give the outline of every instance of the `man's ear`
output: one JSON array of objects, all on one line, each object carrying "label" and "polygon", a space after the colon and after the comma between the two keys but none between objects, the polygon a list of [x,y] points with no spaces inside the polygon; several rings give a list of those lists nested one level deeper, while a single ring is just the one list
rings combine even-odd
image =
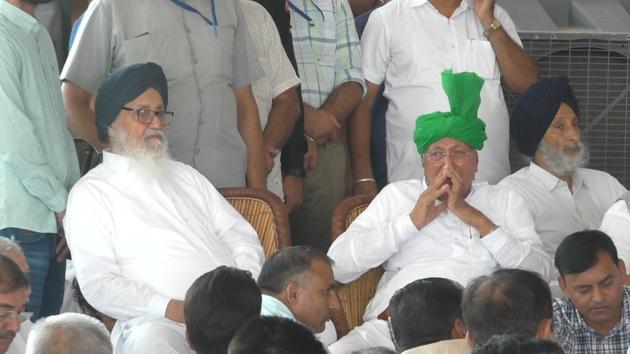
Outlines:
[{"label": "man's ear", "polygon": [[619,259],[618,265],[617,266],[619,270],[621,273],[622,277],[625,277],[627,275],[625,263],[622,259]]},{"label": "man's ear", "polygon": [[467,330],[466,326],[463,321],[462,319],[455,319],[451,332],[451,339],[461,339],[466,338]]},{"label": "man's ear", "polygon": [[289,282],[285,290],[287,303],[293,307],[293,304],[294,305],[299,302],[299,287],[297,283],[293,282]]},{"label": "man's ear", "polygon": [[544,319],[539,323],[536,335],[536,337],[542,339],[551,341],[555,341],[555,337],[553,329],[553,319],[549,318],[548,319]]},{"label": "man's ear", "polygon": [[563,293],[568,296],[567,293],[567,287],[566,282],[563,275],[559,275],[557,279],[559,285]]},{"label": "man's ear", "polygon": [[473,349],[474,351],[474,339],[470,333],[471,332],[467,331],[466,334],[465,338],[468,345],[472,352]]},{"label": "man's ear", "polygon": [[89,106],[92,111],[95,112],[95,102],[97,94],[96,92],[95,94],[91,95],[89,103]]}]

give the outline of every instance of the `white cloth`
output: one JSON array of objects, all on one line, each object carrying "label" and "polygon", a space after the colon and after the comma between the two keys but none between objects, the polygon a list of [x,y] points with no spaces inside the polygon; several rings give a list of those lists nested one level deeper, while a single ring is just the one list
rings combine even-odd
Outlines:
[{"label": "white cloth", "polygon": [[[412,139],[416,118],[420,115],[437,111],[450,111],[448,100],[442,87],[441,72],[446,69],[451,69],[455,72],[474,72],[485,80],[481,93],[481,103],[478,115],[485,122],[488,139],[479,155],[479,167],[478,180],[496,183],[510,172],[508,155],[509,147],[508,114],[500,82],[501,75],[492,46],[483,35],[484,29],[473,10],[472,0],[463,0],[450,19],[440,14],[428,0],[394,0],[377,9],[371,14],[361,39],[362,69],[365,79],[375,84],[385,83],[384,95],[389,101],[386,117],[386,130],[388,178],[390,182],[422,177],[423,171],[420,157]],[[517,44],[522,46],[513,22],[501,7],[495,6],[495,15],[509,35]]]},{"label": "white cloth", "polygon": [[601,225],[600,230],[610,236],[616,246],[619,258],[624,260],[627,274],[630,274],[630,215],[627,203],[625,200],[619,200],[612,205],[606,212],[603,218]]},{"label": "white cloth", "polygon": [[605,212],[626,190],[617,180],[606,172],[582,168],[577,169],[573,175],[573,192],[569,189],[567,183],[532,162],[527,166],[502,180],[500,184],[514,189],[526,200],[534,218],[537,232],[541,239],[545,250],[552,259],[558,246],[566,236],[581,230],[599,228]]},{"label": "white cloth", "polygon": [[[299,85],[300,81],[283,47],[276,27],[271,16],[264,7],[257,3],[249,0],[240,0],[241,8],[258,58],[265,73],[263,77],[252,83],[252,90],[256,101],[261,122],[261,128],[265,129],[273,103],[273,99],[287,90]],[[274,157],[274,167],[267,177],[267,188],[284,200],[282,185],[282,180],[280,160],[280,153]]]},{"label": "white cloth", "polygon": [[333,268],[336,280],[345,283],[352,281],[369,269],[383,264],[385,272],[378,285],[375,296],[368,305],[364,317],[365,322],[375,318],[384,310],[395,291],[415,280],[428,277],[441,277],[453,280],[465,286],[475,277],[489,273],[500,267],[528,269],[540,273],[543,279],[549,280],[551,269],[550,257],[543,250],[541,241],[535,231],[535,225],[523,199],[515,192],[506,188],[479,182],[474,183],[466,200],[471,206],[479,210],[499,227],[481,239],[477,230],[463,222],[447,209],[421,230],[417,230],[409,215],[421,194],[427,187],[424,180],[409,180],[389,184],[378,194],[368,207],[331,246],[328,255],[335,261]]},{"label": "white cloth", "polygon": [[77,278],[85,297],[91,305],[101,312],[120,321],[148,315],[164,316],[166,307],[170,299],[182,300],[193,281],[203,274],[221,265],[235,266],[250,271],[256,279],[264,260],[264,253],[255,231],[203,176],[191,167],[175,161],[168,161],[161,176],[153,177],[141,172],[125,157],[105,152],[102,163],[87,174],[71,189],[64,223],[68,244],[72,253]]},{"label": "white cloth", "polygon": [[471,354],[471,349],[466,340],[467,339],[452,339],[450,340],[445,340],[438,342],[417,347],[405,351],[401,354]]},{"label": "white cloth", "polygon": [[[160,316],[142,316],[127,321],[117,322],[112,333],[112,341],[116,340],[113,353],[116,354],[195,354],[186,341],[184,325],[167,319]],[[115,334],[120,332],[120,336]]]},{"label": "white cloth", "polygon": [[357,350],[376,347],[384,347],[395,351],[395,346],[391,338],[389,327],[387,321],[378,319],[374,319],[364,323],[360,326],[355,327],[346,335],[328,347],[329,354],[347,354]]}]

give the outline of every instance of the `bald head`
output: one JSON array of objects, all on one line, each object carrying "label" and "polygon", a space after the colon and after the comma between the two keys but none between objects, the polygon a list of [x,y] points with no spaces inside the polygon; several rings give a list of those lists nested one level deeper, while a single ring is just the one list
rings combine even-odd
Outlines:
[{"label": "bald head", "polygon": [[73,313],[66,313],[59,315],[46,317],[40,320],[32,327],[26,349],[26,354],[53,354],[57,353],[74,354],[112,354],[112,348],[109,335],[104,325],[95,319],[83,314]]},{"label": "bald head", "polygon": [[9,238],[5,237],[0,237],[0,254],[8,257],[15,262],[23,273],[28,274],[29,268],[26,258],[23,253],[22,249],[16,242]]}]

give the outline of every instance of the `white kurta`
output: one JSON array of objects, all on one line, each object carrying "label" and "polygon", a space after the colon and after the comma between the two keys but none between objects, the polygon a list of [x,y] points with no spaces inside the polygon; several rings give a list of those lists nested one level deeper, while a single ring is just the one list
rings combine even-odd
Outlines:
[{"label": "white kurta", "polygon": [[255,231],[203,176],[190,166],[170,160],[165,172],[159,177],[149,177],[132,168],[128,158],[105,152],[103,162],[80,180],[71,191],[64,224],[78,280],[85,298],[98,310],[118,320],[125,320],[146,315],[164,316],[166,307],[170,299],[182,300],[193,281],[203,274],[221,265],[229,265],[250,271],[256,279],[264,259],[264,253]]},{"label": "white kurta", "polygon": [[536,230],[542,241],[545,250],[552,259],[558,246],[566,236],[581,230],[599,228],[605,212],[626,190],[617,180],[606,172],[582,168],[577,169],[573,175],[573,190],[571,191],[566,183],[532,162],[527,166],[502,180],[500,184],[514,189],[526,200],[536,223]]},{"label": "white kurta", "polygon": [[415,280],[428,277],[441,277],[451,279],[465,286],[475,277],[489,273],[499,267],[522,268],[540,273],[543,279],[549,280],[551,269],[550,257],[543,250],[541,241],[535,231],[535,225],[523,199],[516,193],[506,188],[480,183],[474,183],[466,200],[469,204],[482,212],[500,228],[480,239],[478,230],[464,223],[449,210],[444,211],[432,222],[420,230],[416,229],[409,215],[421,194],[427,187],[425,182],[420,180],[409,180],[389,184],[375,198],[369,206],[331,246],[328,254],[335,262],[333,267],[336,280],[346,283],[355,279],[370,268],[383,264],[385,272],[378,286],[375,296],[369,304],[364,315],[365,322],[375,318],[388,306],[389,300],[395,291]]},{"label": "white kurta", "polygon": [[603,218],[601,225],[600,230],[610,236],[616,246],[619,258],[624,260],[627,274],[630,274],[630,214],[627,201],[625,200],[619,200],[612,205],[606,212]]},{"label": "white kurta", "polygon": [[[388,178],[390,182],[422,177],[423,171],[421,160],[412,138],[417,116],[438,111],[450,111],[448,99],[442,87],[441,72],[448,68],[456,72],[474,72],[485,80],[481,93],[481,102],[478,115],[486,124],[486,131],[489,138],[479,156],[479,172],[476,179],[496,183],[510,173],[508,153],[509,149],[508,114],[501,86],[501,73],[491,44],[483,34],[485,29],[474,12],[472,0],[463,0],[450,18],[443,16],[426,0],[394,0],[377,9],[371,14],[361,39],[362,69],[365,79],[375,84],[385,83],[384,95],[389,101],[386,117],[386,133]],[[495,6],[495,15],[509,35],[517,44],[522,45],[513,22],[501,7]]]}]

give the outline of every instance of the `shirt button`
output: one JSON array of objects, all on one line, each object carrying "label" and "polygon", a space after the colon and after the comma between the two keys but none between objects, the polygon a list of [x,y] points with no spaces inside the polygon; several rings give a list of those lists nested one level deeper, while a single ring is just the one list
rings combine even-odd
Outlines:
[{"label": "shirt button", "polygon": [[195,148],[195,154],[199,154],[200,153],[200,149],[199,148]]},{"label": "shirt button", "polygon": [[198,122],[198,124],[200,127],[203,123],[204,125],[204,121],[200,119]]},{"label": "shirt button", "polygon": [[192,63],[196,65],[197,63],[198,65],[198,60],[195,58],[193,58],[192,61]]},{"label": "shirt button", "polygon": [[204,95],[204,89],[200,89],[199,88],[198,93],[202,95],[203,93]]},{"label": "shirt button", "polygon": [[191,31],[189,27],[185,27],[185,31],[186,33],[190,33]]}]

